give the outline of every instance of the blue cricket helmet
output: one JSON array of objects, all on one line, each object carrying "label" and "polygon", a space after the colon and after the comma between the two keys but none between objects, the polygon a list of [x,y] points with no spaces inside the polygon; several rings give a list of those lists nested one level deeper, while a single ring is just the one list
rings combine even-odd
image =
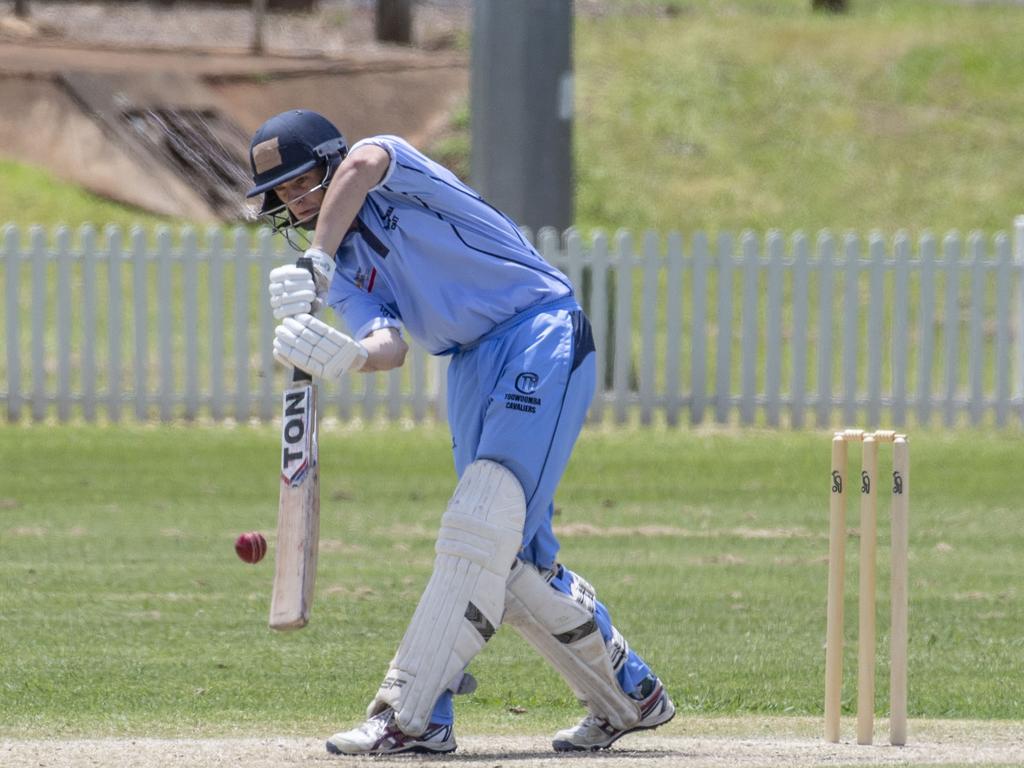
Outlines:
[{"label": "blue cricket helmet", "polygon": [[295,109],[281,113],[267,120],[255,133],[250,144],[250,162],[254,185],[246,194],[247,199],[264,194],[261,213],[279,207],[281,202],[273,191],[274,187],[320,166],[325,167],[324,186],[348,152],[348,146],[342,133],[324,115],[308,110]]}]

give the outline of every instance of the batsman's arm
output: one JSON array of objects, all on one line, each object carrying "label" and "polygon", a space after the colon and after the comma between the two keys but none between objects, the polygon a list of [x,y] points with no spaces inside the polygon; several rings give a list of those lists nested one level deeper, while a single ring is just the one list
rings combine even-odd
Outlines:
[{"label": "batsman's arm", "polygon": [[[393,328],[379,329],[358,342],[309,314],[301,314],[294,317],[285,318],[275,330],[273,352],[276,359],[284,365],[289,365],[318,378],[337,379],[351,371],[371,372],[391,370],[403,364],[408,348],[397,329]],[[295,381],[305,381],[297,372]]]},{"label": "batsman's arm", "polygon": [[361,344],[367,352],[367,358],[359,370],[365,373],[390,370],[402,366],[409,348],[397,328],[389,327],[376,330],[361,340]]},{"label": "batsman's arm", "polygon": [[390,164],[390,156],[386,150],[374,145],[363,145],[352,151],[342,162],[331,181],[320,209],[311,249],[330,254],[335,252],[358,214],[369,192],[381,181]]},{"label": "batsman's arm", "polygon": [[271,305],[276,318],[281,319],[303,313],[315,313],[324,303],[336,269],[334,254],[359,212],[370,190],[378,184],[389,167],[390,157],[387,152],[379,147],[368,145],[355,149],[340,165],[329,185],[319,211],[317,227],[310,246],[296,265],[285,265],[270,272]]}]

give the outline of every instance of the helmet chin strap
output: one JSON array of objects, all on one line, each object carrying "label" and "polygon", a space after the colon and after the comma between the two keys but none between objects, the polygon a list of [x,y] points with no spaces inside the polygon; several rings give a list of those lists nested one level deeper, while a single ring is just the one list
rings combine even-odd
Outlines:
[{"label": "helmet chin strap", "polygon": [[304,252],[310,248],[312,244],[312,235],[315,230],[316,214],[282,230],[283,235],[291,248],[299,252]]},{"label": "helmet chin strap", "polygon": [[[278,206],[261,213],[259,217],[267,221],[274,233],[281,233],[291,248],[299,252],[303,252],[309,248],[312,242],[312,233],[315,229],[319,210],[301,219],[296,219],[289,209],[287,204],[283,203]],[[326,189],[329,181],[329,171],[320,183],[298,197],[290,201],[293,204],[318,191]]]}]

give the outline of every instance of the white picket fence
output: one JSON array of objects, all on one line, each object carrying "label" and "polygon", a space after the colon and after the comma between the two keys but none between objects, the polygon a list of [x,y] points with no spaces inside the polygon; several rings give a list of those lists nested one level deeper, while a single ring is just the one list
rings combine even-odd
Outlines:
[{"label": "white picket fence", "polygon": [[[806,426],[1017,425],[1024,418],[1024,226],[1024,216],[1015,221],[1013,235],[879,236],[778,234],[663,236],[541,231],[537,248],[570,276],[594,326],[601,381],[590,418],[621,423],[706,423],[802,427]],[[7,228],[0,233],[0,272],[5,300],[0,400],[8,421],[122,421],[128,411],[135,420],[274,420],[284,376],[269,352],[274,322],[265,299],[266,273],[293,256],[264,231],[160,231],[153,239],[140,231]],[[414,348],[405,368],[385,374],[355,375],[323,395],[327,418],[404,420],[445,419],[445,361]]]}]

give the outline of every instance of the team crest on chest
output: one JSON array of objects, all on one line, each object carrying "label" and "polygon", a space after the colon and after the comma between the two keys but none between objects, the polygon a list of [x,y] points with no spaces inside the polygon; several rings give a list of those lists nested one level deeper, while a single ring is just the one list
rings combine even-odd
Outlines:
[{"label": "team crest on chest", "polygon": [[365,272],[362,267],[358,267],[353,279],[353,283],[358,289],[372,292],[376,276],[376,268],[371,268],[369,273]]}]

